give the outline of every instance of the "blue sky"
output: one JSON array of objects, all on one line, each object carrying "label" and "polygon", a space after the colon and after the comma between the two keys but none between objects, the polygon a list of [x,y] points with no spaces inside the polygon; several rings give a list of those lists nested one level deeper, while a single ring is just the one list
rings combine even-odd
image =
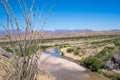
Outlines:
[{"label": "blue sky", "polygon": [[[107,30],[116,29],[120,29],[120,0],[36,0],[36,6],[37,6],[41,8],[47,1],[48,3],[48,4],[44,11],[43,18],[42,17],[43,22],[46,14],[50,6],[55,4],[55,6],[52,10],[46,25],[44,29],[47,30],[64,29],[84,29],[101,30]],[[24,23],[22,19],[21,18],[20,10],[18,9],[19,7],[17,1],[18,0],[9,0],[11,5],[12,6],[16,16],[19,18],[20,23]],[[0,4],[0,21],[5,24],[5,12],[4,12],[2,7]],[[26,0],[28,7],[30,6],[31,2],[31,0]]]}]

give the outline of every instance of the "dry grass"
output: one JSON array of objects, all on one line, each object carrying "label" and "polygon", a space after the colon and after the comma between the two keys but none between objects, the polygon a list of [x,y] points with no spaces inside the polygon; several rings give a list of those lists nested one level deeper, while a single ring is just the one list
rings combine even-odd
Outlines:
[{"label": "dry grass", "polygon": [[[18,74],[15,75],[15,71],[16,73],[14,66],[11,61],[11,60],[7,58],[0,55],[0,80],[18,80],[16,75]],[[55,80],[57,79],[50,74],[50,73],[43,71],[39,70],[39,73],[35,76],[37,77],[36,80]],[[29,79],[25,79],[23,80],[27,80]],[[15,77],[16,77],[16,78],[15,79]]]},{"label": "dry grass", "polygon": [[[12,65],[10,60],[7,58],[0,55],[0,80],[7,80],[9,78],[10,80],[9,76],[10,78],[13,72],[14,73],[15,70],[13,65]],[[12,79],[11,78],[11,80],[12,80]]]}]

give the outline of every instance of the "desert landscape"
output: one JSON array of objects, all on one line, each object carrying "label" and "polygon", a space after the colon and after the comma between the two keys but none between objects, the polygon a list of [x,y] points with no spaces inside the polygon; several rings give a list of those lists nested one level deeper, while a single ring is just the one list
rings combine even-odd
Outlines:
[{"label": "desert landscape", "polygon": [[120,1],[116,0],[0,0],[0,80],[120,80],[120,22]]}]

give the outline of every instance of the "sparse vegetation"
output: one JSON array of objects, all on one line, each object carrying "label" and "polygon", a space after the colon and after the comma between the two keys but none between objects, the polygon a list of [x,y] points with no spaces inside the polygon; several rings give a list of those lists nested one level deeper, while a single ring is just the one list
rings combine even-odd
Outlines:
[{"label": "sparse vegetation", "polygon": [[[61,51],[61,55],[60,56],[66,57],[73,61],[79,61],[79,63],[92,71],[98,72],[99,73],[113,80],[120,80],[120,74],[115,72],[116,71],[112,71],[113,69],[120,70],[120,63],[119,58],[120,54],[120,32],[115,30],[113,33],[105,31],[96,33],[93,30],[92,33],[88,33],[92,31],[91,30],[87,32],[87,35],[85,34],[83,29],[82,35],[77,31],[72,34],[71,33],[67,33],[59,35],[59,30],[58,33],[54,35],[49,32],[42,31],[48,19],[50,13],[53,7],[52,5],[49,9],[48,8],[48,6],[46,9],[47,4],[46,4],[42,7],[34,2],[38,0],[32,0],[28,3],[24,0],[15,0],[18,2],[16,8],[18,7],[19,12],[15,12],[14,5],[9,1],[11,0],[0,0],[1,11],[2,9],[2,12],[7,14],[2,18],[7,18],[2,20],[4,21],[0,21],[0,28],[5,30],[7,32],[0,34],[0,49],[3,49],[7,52],[4,54],[0,54],[0,80],[55,80],[55,79],[52,75],[47,72],[41,70],[39,65],[42,52],[39,51],[44,51],[49,48],[56,47],[60,47],[58,48],[63,49],[66,51]],[[43,12],[45,7],[45,11],[46,13],[47,9],[48,9],[48,13],[46,14]],[[49,62],[46,62],[45,65],[50,64]],[[108,66],[111,65],[112,63],[112,68],[110,68]],[[44,38],[47,32],[48,36]],[[45,15],[46,15],[45,20],[43,19]],[[38,15],[37,12],[41,12]],[[57,50],[56,53],[60,53]],[[107,68],[109,68],[110,71],[109,72]],[[61,62],[60,66],[63,65]],[[66,61],[65,65],[67,63],[67,59]],[[2,50],[0,53],[3,53]],[[48,57],[47,55],[47,58],[52,59]],[[60,58],[57,60],[60,61]],[[109,65],[107,66],[106,66],[107,63]],[[40,20],[42,19],[45,21]],[[54,60],[56,57],[55,55]],[[75,66],[79,67],[78,65]],[[59,67],[56,68],[59,69]],[[73,66],[72,69],[74,69]],[[20,20],[19,18],[20,15]],[[3,22],[4,24],[1,23]]]},{"label": "sparse vegetation", "polygon": [[39,50],[45,50],[52,47],[54,46],[39,46]]},{"label": "sparse vegetation", "polygon": [[67,51],[67,53],[71,53],[75,51],[74,50],[73,48],[68,48]]},{"label": "sparse vegetation", "polygon": [[103,61],[104,62],[110,60],[117,50],[116,49],[116,48],[119,49],[116,47],[105,47],[102,51],[95,55],[95,57],[96,57]]},{"label": "sparse vegetation", "polygon": [[64,48],[70,46],[67,44],[62,44],[58,45],[60,48]]},{"label": "sparse vegetation", "polygon": [[101,69],[100,71],[99,69],[99,73],[105,76],[106,77],[111,79],[112,80],[120,80],[120,74],[113,71],[106,71]]},{"label": "sparse vegetation", "polygon": [[75,49],[73,54],[75,55],[79,55],[80,53],[79,49]]}]

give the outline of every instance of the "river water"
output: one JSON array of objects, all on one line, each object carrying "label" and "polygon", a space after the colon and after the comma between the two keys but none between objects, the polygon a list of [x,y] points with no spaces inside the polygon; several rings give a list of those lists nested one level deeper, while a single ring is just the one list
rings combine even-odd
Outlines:
[{"label": "river water", "polygon": [[58,48],[54,48],[56,49],[46,51],[43,53],[47,54],[43,56],[45,57],[45,56],[47,57],[43,59],[45,65],[47,65],[47,67],[45,66],[43,66],[44,69],[48,71],[53,75],[61,80],[110,80],[106,78],[102,76],[101,76],[98,74],[94,72],[89,71],[87,70],[83,67],[82,66],[68,60],[62,58],[61,54],[60,53]]}]

